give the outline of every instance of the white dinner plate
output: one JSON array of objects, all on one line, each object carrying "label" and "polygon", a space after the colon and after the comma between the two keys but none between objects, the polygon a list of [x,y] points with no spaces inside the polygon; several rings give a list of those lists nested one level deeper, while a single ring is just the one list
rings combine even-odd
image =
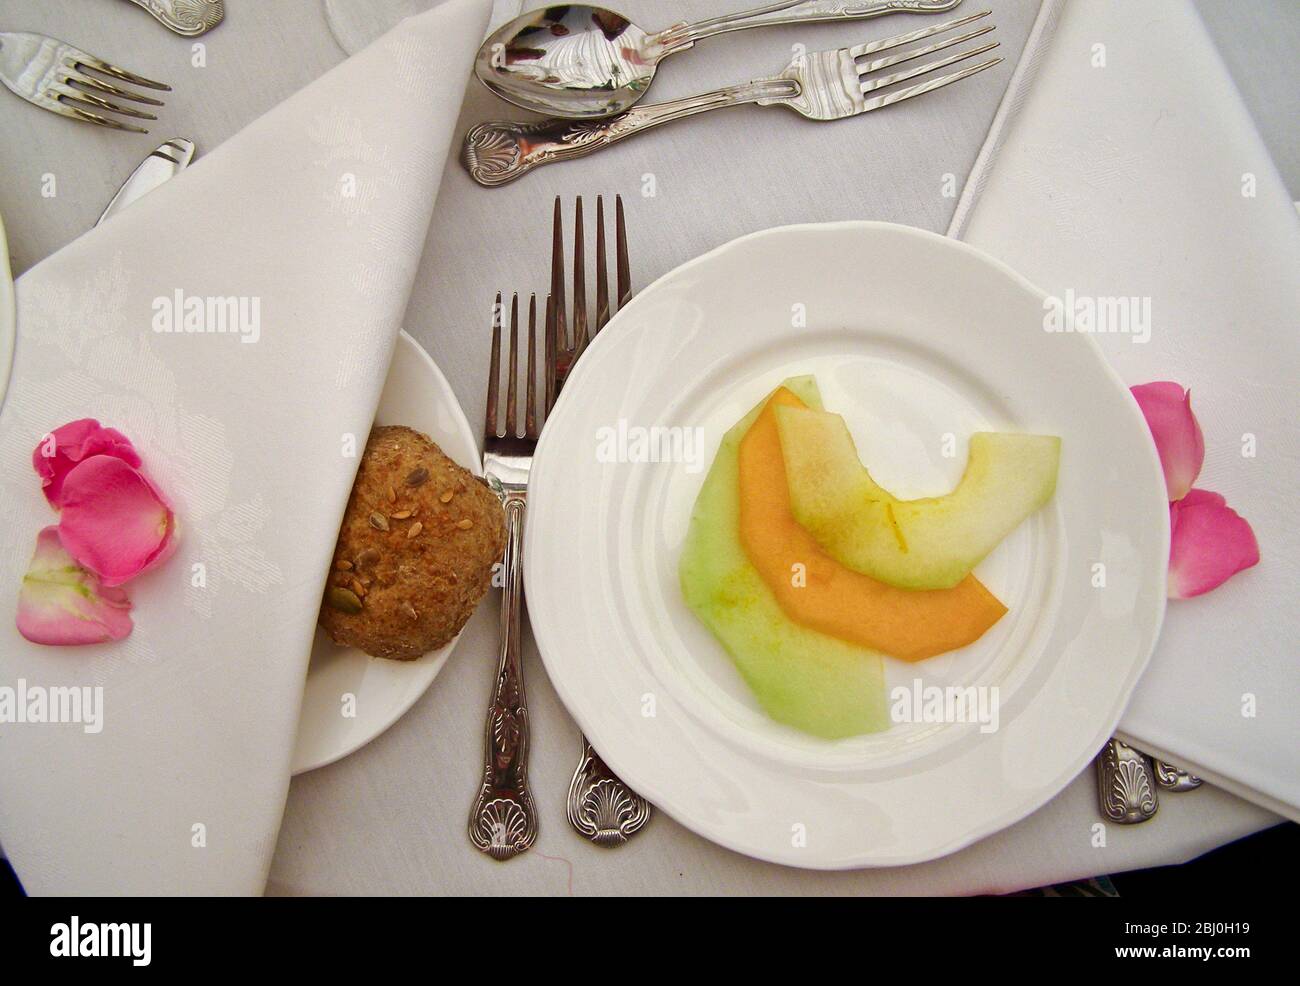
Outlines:
[{"label": "white dinner plate", "polygon": [[[334,762],[347,756],[387,730],[420,698],[446,663],[459,638],[411,662],[373,658],[355,648],[336,646],[318,626],[305,687],[293,763],[294,775]],[[448,382],[432,359],[412,337],[401,332],[377,410],[375,424],[404,424],[427,435],[453,460],[476,475],[482,472],[476,440]],[[344,715],[346,696],[353,696],[348,706],[356,715]]]},{"label": "white dinner plate", "polygon": [[10,262],[2,217],[0,217],[0,405],[2,405],[8,388],[16,337],[16,316],[14,292]]},{"label": "white dinner plate", "polygon": [[[612,769],[649,800],[697,833],[750,856],[806,868],[906,865],[949,853],[1029,815],[1075,777],[1109,737],[1152,650],[1164,612],[1169,517],[1160,465],[1136,404],[1088,335],[1044,331],[1044,295],[1007,267],[964,244],[908,227],[859,222],[780,228],[738,239],[673,271],[642,292],[602,331],[575,370],[544,430],[531,478],[524,567],[530,619],[547,671],[567,708]],[[885,658],[888,684],[998,688],[998,729],[983,733],[976,723],[895,723],[886,732],[835,741],[814,739],[763,716],[723,649],[682,602],[676,570],[692,506],[724,431],[786,376],[814,372],[827,409],[843,414],[874,477],[902,498],[938,494],[953,488],[965,466],[967,437],[974,430],[1016,430],[1062,437],[1060,475],[1054,499],[1007,538],[975,571],[1010,610],[982,639],[964,649],[911,665]],[[601,461],[637,458],[636,428],[701,428],[702,455],[673,462]]]}]

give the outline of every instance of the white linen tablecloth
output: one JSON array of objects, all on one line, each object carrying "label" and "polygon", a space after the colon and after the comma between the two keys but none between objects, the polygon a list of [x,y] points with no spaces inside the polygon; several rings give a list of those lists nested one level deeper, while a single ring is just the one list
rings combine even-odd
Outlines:
[{"label": "white linen tablecloth", "polygon": [[[385,787],[391,809],[418,827],[420,848],[412,849],[403,828],[392,834],[370,830],[380,812],[346,799],[348,785],[321,774],[296,780],[269,890],[273,892],[458,890],[475,892],[680,893],[946,893],[1013,889],[1064,878],[1181,860],[1269,823],[1273,816],[1215,791],[1202,791],[1194,802],[1167,798],[1160,817],[1144,827],[1110,830],[1104,850],[1092,847],[1096,784],[1087,773],[1051,804],[1018,826],[946,860],[909,869],[815,875],[749,861],[708,845],[661,816],[621,853],[596,856],[563,822],[563,798],[578,739],[530,646],[527,671],[535,728],[531,778],[544,822],[536,853],[510,864],[529,871],[520,877],[446,849],[439,834],[449,826],[460,832],[476,774],[473,739],[492,672],[488,649],[476,668],[459,659],[434,683],[429,722],[412,717],[395,727],[394,748],[375,758],[384,774],[424,752],[432,763],[457,763],[458,782],[449,788],[436,776],[409,778],[406,791]],[[883,114],[860,121],[865,134],[843,134],[841,125],[819,129],[765,110],[716,117],[690,131],[690,122],[578,164],[544,169],[508,188],[483,193],[458,170],[448,169],[431,230],[427,263],[452,264],[463,276],[418,281],[406,327],[429,344],[472,417],[482,408],[486,334],[430,332],[419,320],[445,311],[477,314],[495,289],[544,290],[548,239],[545,206],[552,196],[622,192],[627,200],[634,274],[638,287],[695,253],[750,230],[800,219],[889,218],[944,230],[956,203],[939,192],[945,170],[955,171],[960,189],[977,149],[947,107],[918,100],[916,118],[895,121]],[[731,37],[720,69],[708,44],[665,64],[653,98],[668,98],[761,72],[760,43],[786,47],[793,35],[811,45],[843,44],[854,28],[822,29],[828,40],[812,42],[800,32],[755,32]],[[344,882],[320,879],[320,858],[351,855],[424,864],[417,872],[362,873],[360,867]],[[620,4],[635,21],[648,27],[719,10],[718,4]],[[471,85],[461,128],[491,115],[518,116]],[[524,215],[543,213],[532,232],[522,226],[517,243],[490,236],[494,216]],[[482,283],[482,270],[532,272],[528,284]],[[1007,33],[1007,13],[1025,17],[1037,4],[993,4],[999,34]],[[932,154],[937,130],[939,147],[961,148],[966,161],[947,167]],[[344,762],[336,768],[358,784],[372,768]],[[867,25],[871,37],[892,32],[900,17]],[[647,173],[658,181],[654,199],[641,198],[639,184]],[[477,631],[492,639],[494,614],[478,614]],[[980,136],[989,129],[989,103],[981,103]],[[1026,37],[1029,20],[1016,20],[1015,36]],[[799,154],[780,154],[782,146],[799,147]],[[871,183],[877,171],[891,181]]]},{"label": "white linen tablecloth", "polygon": [[[1159,817],[1144,826],[1108,829],[1105,847],[1096,846],[1095,784],[1089,772],[1025,821],[956,855],[918,867],[850,873],[810,873],[754,862],[713,846],[659,814],[633,844],[610,854],[579,839],[564,822],[564,794],[578,751],[578,732],[556,699],[530,641],[525,659],[534,729],[531,781],[543,822],[535,851],[503,866],[471,850],[463,830],[481,767],[481,726],[496,650],[496,607],[488,604],[473,618],[450,664],[412,711],[377,741],[340,763],[294,779],[273,861],[267,893],[964,893],[1010,890],[1087,875],[1182,861],[1273,822],[1274,816],[1217,790],[1166,800]],[[938,231],[946,229],[1014,66],[1015,58],[995,70],[938,94],[854,121],[817,126],[775,109],[749,108],[676,125],[580,163],[546,168],[506,189],[480,190],[455,163],[447,166],[404,325],[439,361],[472,421],[482,415],[489,305],[495,290],[545,290],[551,198],[621,192],[627,200],[633,274],[638,288],[686,259],[742,233],[785,222],[869,218],[906,222]],[[208,41],[208,76],[188,70],[189,46],[146,31],[128,6],[103,18],[90,38],[83,18],[30,0],[9,0],[26,22],[6,25],[58,34],[152,74],[190,79],[163,119],[207,149],[343,56],[316,0],[240,6]],[[22,143],[0,152],[7,171],[34,188],[51,161],[76,170],[56,205],[0,188],[19,269],[48,254],[92,222],[123,177],[154,144],[153,138],[102,141],[22,106],[0,104],[0,125],[23,118]],[[714,39],[664,65],[652,99],[667,98],[771,72],[788,62],[795,42],[822,49],[907,29],[908,17],[889,17],[864,24],[750,32]],[[736,7],[720,0],[625,0],[615,5],[648,28]],[[1038,0],[991,0],[1004,48],[1017,53],[1038,14]],[[490,116],[520,116],[471,82],[456,132]],[[96,160],[85,160],[85,141],[96,140]],[[1068,17],[1061,30],[1090,31]]]}]

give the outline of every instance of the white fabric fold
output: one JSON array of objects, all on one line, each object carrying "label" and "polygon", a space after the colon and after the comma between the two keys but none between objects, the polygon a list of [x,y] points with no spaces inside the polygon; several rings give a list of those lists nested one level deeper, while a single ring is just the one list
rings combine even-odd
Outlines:
[{"label": "white fabric fold", "polygon": [[[19,334],[12,387],[0,418],[0,506],[5,554],[0,566],[0,686],[103,688],[103,731],[92,734],[79,725],[5,724],[0,745],[0,838],[27,891],[34,894],[217,894],[262,892],[283,808],[302,686],[321,592],[341,513],[379,396],[418,262],[474,51],[488,22],[489,0],[452,0],[406,22],[259,119],[177,178],[28,272],[17,284]],[[165,566],[130,584],[136,631],[123,643],[77,648],[38,647],[20,638],[12,620],[18,588],[39,529],[55,521],[30,465],[31,452],[45,432],[87,415],[118,428],[133,439],[150,473],[175,501],[181,527],[180,549]],[[207,313],[190,331],[157,331],[172,308],[232,297],[248,317],[231,333]]]},{"label": "white fabric fold", "polygon": [[1003,259],[1052,295],[1149,299],[1151,333],[1098,333],[1097,342],[1128,384],[1170,379],[1189,387],[1205,437],[1207,459],[1197,486],[1219,492],[1253,525],[1263,561],[1207,596],[1170,603],[1156,654],[1119,726],[1125,737],[1266,808],[1300,819],[1300,681],[1294,655],[1300,617],[1292,599],[1300,568],[1296,489],[1300,482],[1294,423],[1300,350],[1295,323],[1300,304],[1300,228],[1287,190],[1198,15],[1178,0],[1150,0],[1137,20],[1124,4],[1069,4],[1027,96],[987,174],[973,176],[971,187],[983,190],[969,215],[959,207],[963,238]]}]

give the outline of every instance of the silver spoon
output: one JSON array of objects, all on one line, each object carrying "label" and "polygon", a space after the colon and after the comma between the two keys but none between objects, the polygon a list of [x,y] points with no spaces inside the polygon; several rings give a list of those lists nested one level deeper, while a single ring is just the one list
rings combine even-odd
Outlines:
[{"label": "silver spoon", "polygon": [[614,11],[583,4],[557,4],[526,13],[491,34],[479,50],[475,65],[476,76],[501,98],[529,110],[574,119],[606,117],[626,111],[640,99],[653,80],[657,65],[666,56],[691,48],[696,41],[731,31],[774,25],[860,19],[894,12],[937,13],[953,9],[962,0],[784,0],[753,9],[648,33]]}]

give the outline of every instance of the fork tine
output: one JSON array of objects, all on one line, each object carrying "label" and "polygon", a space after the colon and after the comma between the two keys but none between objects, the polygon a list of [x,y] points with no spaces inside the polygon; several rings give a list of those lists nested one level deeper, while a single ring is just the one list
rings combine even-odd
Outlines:
[{"label": "fork tine", "polygon": [[865,102],[862,113],[884,107],[937,89],[956,82],[995,66],[1004,60],[1000,57],[996,57],[982,63],[930,81],[875,97]]},{"label": "fork tine", "polygon": [[545,364],[544,368],[546,396],[546,412],[548,413],[555,403],[556,391],[557,357],[556,348],[556,320],[554,298],[548,294],[546,301],[545,326]]},{"label": "fork tine", "polygon": [[551,295],[554,300],[556,327],[556,341],[557,349],[564,349],[568,347],[565,319],[565,293],[561,198],[557,194],[554,205],[552,254],[551,269]]},{"label": "fork tine", "polygon": [[88,92],[81,92],[70,87],[56,86],[51,89],[58,94],[54,97],[67,104],[72,104],[119,113],[132,118],[148,120],[156,120],[157,116],[129,107],[120,106],[108,100]]},{"label": "fork tine", "polygon": [[858,73],[860,78],[868,73],[926,55],[976,38],[995,30],[996,25],[989,24],[971,32],[942,40],[926,46],[909,51],[876,59],[858,66]]},{"label": "fork tine", "polygon": [[587,326],[587,299],[585,281],[585,232],[583,218],[583,198],[579,195],[576,202],[574,244],[574,264],[572,310],[574,361],[586,347],[588,341]]},{"label": "fork tine", "polygon": [[999,42],[992,42],[967,51],[956,53],[918,67],[889,75],[869,79],[862,84],[861,90],[864,94],[889,85],[925,74],[988,51],[999,46]]},{"label": "fork tine", "polygon": [[538,436],[538,420],[536,410],[536,336],[537,308],[536,295],[532,294],[529,301],[528,334],[526,365],[525,424],[525,437],[535,440]]},{"label": "fork tine", "polygon": [[623,201],[620,193],[616,198],[616,249],[618,310],[621,310],[629,299],[631,294],[631,282],[626,230]]},{"label": "fork tine", "polygon": [[171,86],[137,75],[105,61],[79,49],[72,48],[65,62],[74,68],[88,68],[128,83],[162,91],[171,91]]},{"label": "fork tine", "polygon": [[148,134],[148,130],[88,111],[64,102],[55,95],[45,95],[37,104],[50,111],[69,118],[102,126],[121,131]]},{"label": "fork tine", "polygon": [[66,76],[64,81],[93,89],[99,92],[117,96],[137,102],[150,105],[159,106],[165,105],[162,101],[104,81],[98,78],[80,73]]},{"label": "fork tine", "polygon": [[985,10],[978,13],[958,18],[911,32],[873,42],[868,42],[848,49],[849,55],[855,59],[867,54],[892,48],[938,34],[974,21],[990,14],[991,10]]},{"label": "fork tine", "polygon": [[518,323],[519,313],[517,291],[512,297],[509,343],[509,359],[506,369],[507,377],[506,424],[507,437],[517,437],[519,433],[517,414],[518,340]]},{"label": "fork tine", "polygon": [[485,414],[485,439],[492,439],[498,437],[497,409],[499,400],[499,371],[501,340],[502,300],[501,293],[497,291],[492,313],[492,340],[490,354],[489,380]]},{"label": "fork tine", "polygon": [[603,196],[597,195],[596,235],[596,314],[592,337],[599,333],[610,318],[608,271],[607,267],[605,227]]}]

